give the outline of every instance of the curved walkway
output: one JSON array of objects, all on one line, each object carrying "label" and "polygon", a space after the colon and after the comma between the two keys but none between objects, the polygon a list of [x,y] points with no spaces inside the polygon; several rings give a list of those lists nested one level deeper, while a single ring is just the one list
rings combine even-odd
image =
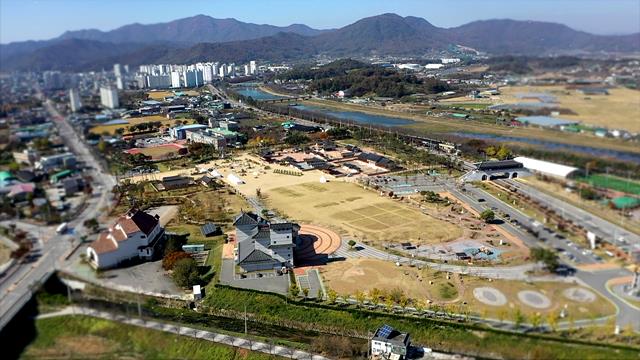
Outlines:
[{"label": "curved walkway", "polygon": [[340,247],[342,242],[340,236],[336,233],[330,230],[320,227],[312,225],[301,225],[299,233],[299,243],[296,249],[296,263],[309,264],[326,263],[329,256],[337,251]]}]

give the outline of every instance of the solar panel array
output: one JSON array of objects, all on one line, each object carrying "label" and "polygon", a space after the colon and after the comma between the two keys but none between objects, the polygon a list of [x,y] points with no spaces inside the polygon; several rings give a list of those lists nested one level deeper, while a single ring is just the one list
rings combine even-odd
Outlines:
[{"label": "solar panel array", "polygon": [[388,338],[391,333],[392,333],[394,329],[390,326],[388,325],[384,325],[379,329],[378,334],[379,337]]},{"label": "solar panel array", "polygon": [[215,233],[217,230],[217,226],[214,224],[209,222],[202,226],[201,231],[205,236],[211,234]]}]

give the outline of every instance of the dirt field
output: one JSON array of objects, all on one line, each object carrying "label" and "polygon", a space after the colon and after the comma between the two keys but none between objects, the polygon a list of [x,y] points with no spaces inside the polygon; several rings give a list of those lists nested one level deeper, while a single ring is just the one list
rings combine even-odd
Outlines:
[{"label": "dirt field", "polygon": [[[319,183],[321,176],[330,181],[334,178],[318,170],[314,170],[302,172],[289,166],[282,166],[275,164],[268,164],[255,156],[249,155],[242,155],[230,161],[218,161],[213,165],[222,175],[226,176],[232,173],[240,177],[246,184],[234,185],[239,191],[247,196],[256,196],[256,189],[260,189],[263,193],[275,188],[285,186],[293,186],[305,183]],[[274,173],[276,169],[291,171],[303,174],[300,176],[289,175]]]},{"label": "dirt field", "polygon": [[530,101],[519,99],[514,95],[518,93],[537,92],[545,92],[556,97],[561,108],[567,108],[573,111],[577,115],[562,115],[563,118],[579,120],[586,124],[598,126],[604,126],[612,129],[616,128],[623,129],[633,132],[640,132],[640,91],[622,88],[609,89],[609,95],[584,95],[574,90],[567,90],[562,86],[542,86],[538,87],[526,86],[500,88],[502,93],[499,98],[506,103]]},{"label": "dirt field", "polygon": [[[420,269],[403,266],[399,268],[391,262],[369,259],[349,259],[345,261],[333,262],[320,268],[325,285],[343,296],[353,296],[359,291],[366,293],[367,299],[373,289],[389,292],[398,289],[407,297],[426,305],[429,299],[434,304],[447,306],[454,311],[468,311],[483,316],[510,320],[517,307],[528,317],[537,312],[543,315],[550,313],[557,314],[567,303],[567,312],[576,319],[586,319],[615,313],[614,306],[597,294],[595,301],[582,303],[566,298],[562,292],[577,285],[553,282],[536,282],[530,284],[518,281],[488,280],[475,277],[462,277],[454,273],[447,280],[447,274],[430,269]],[[479,287],[491,287],[505,295],[507,302],[501,306],[493,306],[482,303],[474,297],[473,290]],[[551,301],[550,306],[544,309],[534,308],[522,303],[518,298],[518,293],[525,290],[540,292]]]},{"label": "dirt field", "polygon": [[423,214],[416,209],[365,189],[353,183],[336,181],[323,184],[319,182],[280,187],[266,192],[268,204],[282,213],[297,221],[310,223],[331,228],[342,234],[347,233],[362,240],[370,240],[378,242],[401,242],[410,241],[415,244],[441,242],[454,239],[462,235],[461,229],[453,225]]},{"label": "dirt field", "polygon": [[91,133],[99,134],[108,133],[112,135],[114,134],[118,128],[123,128],[127,130],[129,126],[138,124],[146,122],[153,122],[160,121],[163,126],[172,126],[176,125],[176,121],[185,121],[188,123],[192,123],[195,121],[192,119],[168,119],[164,116],[158,115],[153,115],[149,116],[124,119],[129,123],[128,124],[98,125],[90,129]]},{"label": "dirt field", "polygon": [[166,97],[172,96],[174,95],[173,92],[169,91],[152,91],[147,93],[149,98],[149,99],[161,101]]},{"label": "dirt field", "polygon": [[[152,91],[147,93],[149,98],[149,99],[161,101],[166,97],[170,97],[175,95],[173,91]],[[197,96],[198,92],[197,91],[189,90],[179,90],[179,91],[188,96]]]},{"label": "dirt field", "polygon": [[148,156],[151,156],[153,160],[163,159],[167,157],[172,154],[175,156],[179,156],[179,151],[184,149],[186,155],[186,151],[185,147],[177,144],[166,144],[152,147],[142,148],[137,148],[131,149],[126,152],[131,153],[141,153]]}]

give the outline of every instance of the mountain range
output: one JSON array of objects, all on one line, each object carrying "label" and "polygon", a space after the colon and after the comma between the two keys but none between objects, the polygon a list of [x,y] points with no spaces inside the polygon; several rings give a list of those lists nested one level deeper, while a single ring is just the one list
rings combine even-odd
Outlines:
[{"label": "mountain range", "polygon": [[280,61],[305,59],[316,55],[343,56],[396,55],[408,56],[448,50],[462,46],[495,55],[538,55],[595,52],[614,52],[621,53],[640,52],[640,34],[608,36],[591,34],[575,30],[560,24],[534,21],[492,20],[477,21],[453,28],[438,28],[422,18],[410,16],[404,17],[394,14],[383,14],[362,19],[339,29],[319,30],[298,23],[284,27],[246,23],[233,19],[217,19],[202,15],[156,24],[131,24],[110,31],[90,30],[68,31],[52,40],[19,42],[0,45],[0,69],[5,71],[20,70],[96,70],[107,67],[116,62],[134,65],[146,63],[184,63],[210,60],[244,62],[250,60]]}]

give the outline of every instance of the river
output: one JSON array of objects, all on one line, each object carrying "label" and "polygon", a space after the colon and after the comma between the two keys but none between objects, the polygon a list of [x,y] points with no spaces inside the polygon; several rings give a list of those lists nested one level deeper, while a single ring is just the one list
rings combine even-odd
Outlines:
[{"label": "river", "polygon": [[547,150],[564,150],[599,157],[613,158],[613,159],[631,162],[640,164],[640,154],[631,152],[620,151],[603,148],[598,148],[587,146],[569,144],[516,136],[505,136],[501,135],[466,132],[456,132],[451,134],[459,137],[490,140],[500,142],[511,142],[524,143],[539,146]]},{"label": "river", "polygon": [[[598,157],[610,158],[640,164],[640,154],[632,152],[621,151],[587,146],[562,143],[519,136],[506,136],[491,134],[468,132],[455,132],[450,134],[461,137],[490,140],[498,142],[512,142],[528,144],[537,146],[546,150],[563,150]],[[358,111],[348,111],[314,105],[303,104],[299,104],[292,107],[303,110],[307,110],[325,113],[332,116],[361,124],[379,125],[392,127],[397,126],[410,125],[416,123],[415,121],[399,117],[388,116],[371,114]],[[268,100],[272,99],[287,98],[284,96],[273,95],[259,89],[258,87],[244,86],[235,90],[239,93],[245,96],[250,96],[257,100]]]}]

